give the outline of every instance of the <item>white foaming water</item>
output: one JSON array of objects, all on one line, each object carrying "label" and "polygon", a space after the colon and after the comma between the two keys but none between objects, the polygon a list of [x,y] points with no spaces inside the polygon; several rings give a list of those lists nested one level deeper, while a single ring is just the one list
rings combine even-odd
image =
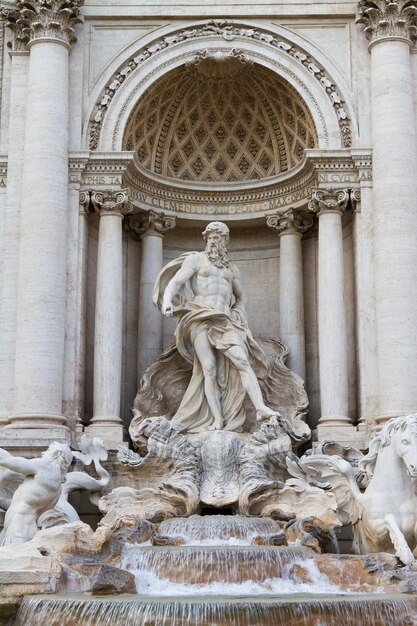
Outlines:
[{"label": "white foaming water", "polygon": [[229,583],[222,581],[203,584],[177,583],[164,579],[159,578],[153,571],[131,570],[135,577],[137,594],[153,596],[197,596],[201,595],[230,596],[282,595],[295,593],[322,594],[342,594],[341,590],[319,571],[317,565],[312,558],[297,562],[288,565],[288,577],[290,573],[290,568],[297,563],[307,572],[313,583],[303,583],[295,581],[289,577],[266,579],[261,582],[250,580],[240,583]]},{"label": "white foaming water", "polygon": [[175,518],[163,521],[160,525],[159,530],[160,535],[172,537],[180,537],[185,541],[185,545],[194,546],[207,546],[250,545],[255,537],[275,534],[279,533],[279,527],[275,521],[270,518],[249,518],[242,516],[229,516],[215,515],[202,517],[198,515],[193,515],[187,518]]}]

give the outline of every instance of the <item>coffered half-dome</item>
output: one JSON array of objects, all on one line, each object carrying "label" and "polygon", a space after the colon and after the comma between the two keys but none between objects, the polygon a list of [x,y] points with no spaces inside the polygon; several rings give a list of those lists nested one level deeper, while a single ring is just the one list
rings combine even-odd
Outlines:
[{"label": "coffered half-dome", "polygon": [[140,100],[129,118],[124,137],[124,149],[136,151],[140,163],[146,170],[173,179],[188,181],[236,182],[262,179],[287,172],[296,166],[302,160],[305,148],[314,148],[317,144],[316,132],[312,118],[304,102],[289,83],[270,70],[247,61],[241,53],[209,55],[202,52],[194,62],[171,71],[151,86]]}]

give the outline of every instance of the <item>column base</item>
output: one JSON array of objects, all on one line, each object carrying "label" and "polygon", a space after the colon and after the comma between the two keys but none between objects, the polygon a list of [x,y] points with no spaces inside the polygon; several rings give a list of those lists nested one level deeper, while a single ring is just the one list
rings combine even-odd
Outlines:
[{"label": "column base", "polygon": [[70,445],[71,441],[71,434],[69,428],[63,425],[46,423],[44,424],[37,424],[29,423],[10,424],[0,429],[0,447],[5,448],[12,454],[31,458],[39,456],[53,442],[65,443]]},{"label": "column base", "polygon": [[417,408],[411,410],[401,410],[394,412],[387,413],[380,415],[375,418],[376,429],[380,429],[386,422],[393,418],[409,415],[417,413]]},{"label": "column base", "polygon": [[368,440],[366,431],[360,430],[350,423],[325,423],[320,423],[317,427],[316,432],[318,442],[327,441],[335,441],[344,445],[352,446],[361,450],[366,450],[368,446]]},{"label": "column base", "polygon": [[86,427],[84,431],[88,438],[99,437],[102,441],[107,450],[117,450],[119,446],[123,443],[123,426],[121,423],[117,424],[111,423],[96,422],[92,421],[90,425]]}]

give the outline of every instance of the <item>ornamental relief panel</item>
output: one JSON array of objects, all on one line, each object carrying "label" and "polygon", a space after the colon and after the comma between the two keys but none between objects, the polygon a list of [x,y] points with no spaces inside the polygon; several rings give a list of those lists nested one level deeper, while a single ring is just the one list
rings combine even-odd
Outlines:
[{"label": "ornamental relief panel", "polygon": [[175,179],[197,181],[237,182],[247,180],[257,180],[289,171],[302,161],[305,149],[316,147],[317,139],[313,121],[307,107],[293,88],[275,73],[254,63],[249,63],[238,50],[222,56],[218,51],[214,56],[207,51],[200,54],[193,63],[170,72],[151,87],[141,100],[131,116],[126,129],[124,149],[136,151],[140,164],[148,170]]}]

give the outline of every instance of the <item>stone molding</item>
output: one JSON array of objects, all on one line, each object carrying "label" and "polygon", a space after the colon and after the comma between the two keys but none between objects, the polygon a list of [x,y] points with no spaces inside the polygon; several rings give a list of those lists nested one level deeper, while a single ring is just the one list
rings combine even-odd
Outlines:
[{"label": "stone molding", "polygon": [[58,41],[68,46],[76,41],[74,26],[83,21],[79,8],[84,4],[84,0],[16,0],[16,6],[14,10],[2,9],[2,13],[8,20],[7,24],[14,34],[15,46],[24,48],[37,40],[48,39]]},{"label": "stone molding", "polygon": [[283,235],[292,234],[301,236],[309,230],[314,225],[314,217],[306,213],[305,211],[292,207],[288,209],[266,217],[267,226],[276,231],[280,236]]},{"label": "stone molding", "polygon": [[100,217],[104,215],[110,215],[122,217],[132,212],[133,208],[129,198],[127,188],[119,191],[108,190],[104,191],[90,191],[90,201],[95,211],[100,214]]},{"label": "stone molding", "polygon": [[382,40],[400,38],[406,40],[411,45],[415,43],[417,38],[417,7],[409,0],[360,0],[358,6],[358,16],[356,23],[364,25],[364,31],[370,42],[370,46]]},{"label": "stone molding", "polygon": [[343,213],[346,209],[350,199],[350,189],[316,189],[313,190],[312,197],[308,206],[310,212],[317,213],[319,216],[328,213]]},{"label": "stone molding", "polygon": [[346,110],[345,103],[339,92],[335,83],[318,61],[311,55],[289,40],[279,37],[274,33],[235,22],[223,20],[211,20],[205,24],[188,29],[181,29],[168,36],[164,36],[156,40],[150,45],[140,50],[136,56],[127,60],[109,80],[96,103],[90,122],[89,139],[89,147],[93,150],[98,148],[103,121],[112,100],[125,80],[146,61],[159,52],[178,43],[208,36],[219,36],[227,41],[256,40],[290,56],[306,68],[314,78],[318,81],[330,100],[337,117],[344,147],[350,147],[352,143],[352,131],[350,118]]},{"label": "stone molding", "polygon": [[152,210],[147,213],[132,217],[126,222],[126,226],[137,235],[141,237],[149,234],[162,236],[169,230],[175,228],[176,224],[176,218],[172,216],[167,216],[164,212],[158,213]]}]

